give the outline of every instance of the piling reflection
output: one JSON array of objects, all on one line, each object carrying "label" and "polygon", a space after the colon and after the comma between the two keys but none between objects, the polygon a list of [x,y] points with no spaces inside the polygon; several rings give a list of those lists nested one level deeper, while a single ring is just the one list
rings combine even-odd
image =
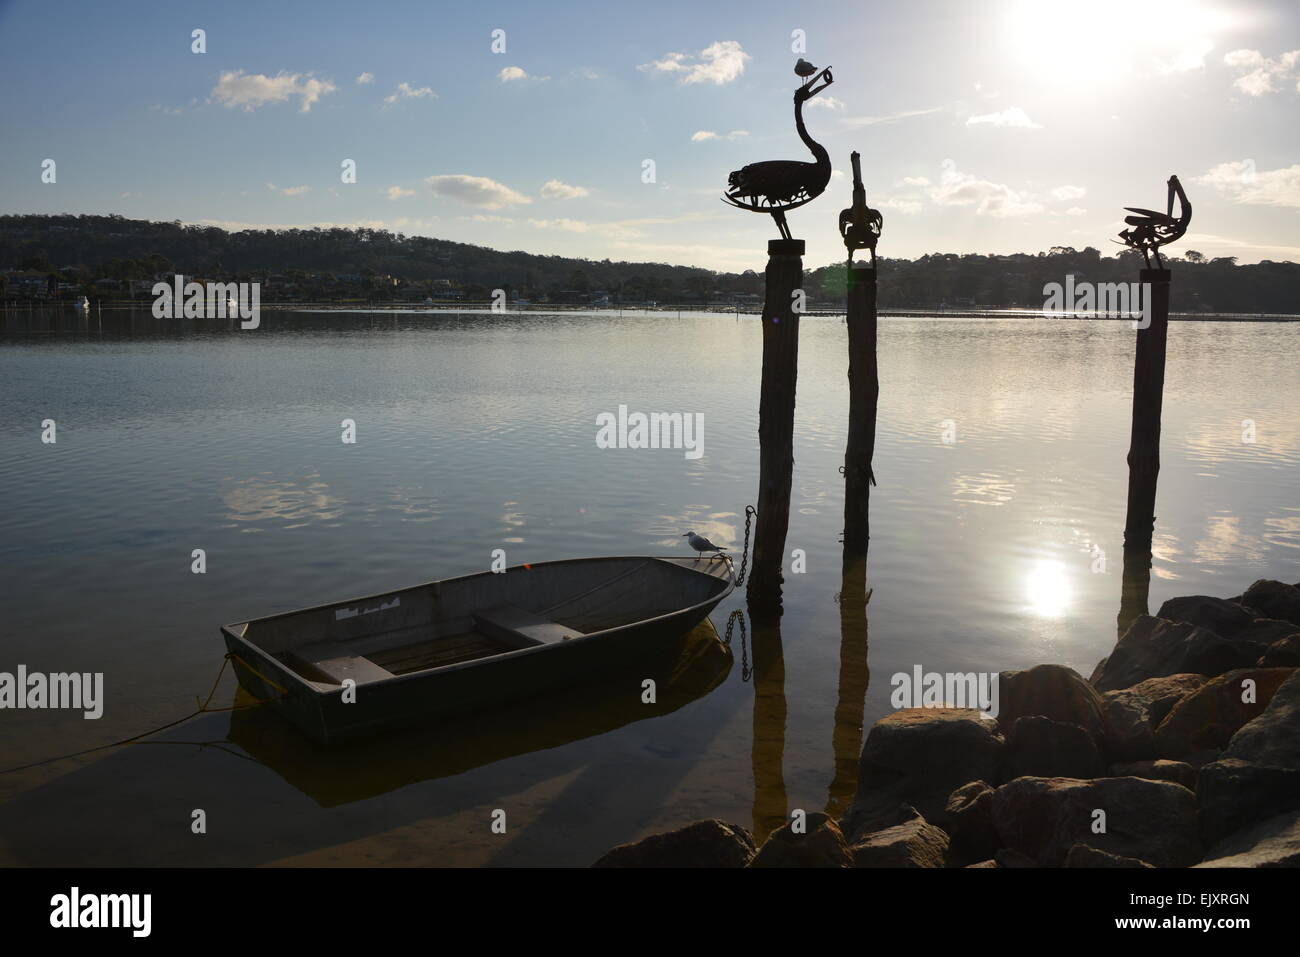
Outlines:
[{"label": "piling reflection", "polygon": [[[377,796],[416,783],[455,775],[506,759],[552,748],[605,733],[642,720],[671,713],[711,692],[725,680],[733,664],[732,652],[724,645],[708,619],[690,633],[679,656],[656,673],[644,669],[487,711],[439,721],[436,726],[412,729],[351,745],[327,747],[312,743],[268,707],[231,712],[228,739],[322,807],[333,807]],[[643,703],[641,683],[646,677],[656,680],[656,702]]]},{"label": "piling reflection", "polygon": [[780,623],[779,589],[776,603],[749,604],[753,661],[754,704],[752,734],[752,770],[754,782],[753,835],[760,843],[771,831],[785,824],[788,805],[783,771],[784,749],[787,721],[787,704],[785,694],[785,668]]},{"label": "piling reflection", "polygon": [[867,555],[845,548],[842,566],[842,583],[839,597],[841,637],[839,679],[833,731],[834,774],[828,790],[826,813],[837,820],[845,815],[856,791],[864,720],[865,698],[869,683],[867,606],[871,595],[866,589]]}]

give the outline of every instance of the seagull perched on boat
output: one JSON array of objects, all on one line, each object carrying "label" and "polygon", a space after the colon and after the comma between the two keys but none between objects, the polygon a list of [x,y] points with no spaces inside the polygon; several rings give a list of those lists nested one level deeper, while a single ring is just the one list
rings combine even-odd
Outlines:
[{"label": "seagull perched on boat", "polygon": [[688,543],[697,553],[712,552],[719,553],[727,548],[714,545],[708,539],[698,535],[693,531],[689,531],[681,537],[688,537]]}]

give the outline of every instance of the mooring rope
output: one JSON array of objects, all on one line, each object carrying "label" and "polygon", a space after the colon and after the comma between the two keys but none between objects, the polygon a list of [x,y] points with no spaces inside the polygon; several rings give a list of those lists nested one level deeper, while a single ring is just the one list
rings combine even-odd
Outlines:
[{"label": "mooring rope", "polygon": [[194,697],[199,708],[182,717],[124,739],[20,766],[0,770],[0,774],[13,773],[137,742],[141,739],[183,723],[201,714],[249,710],[275,699],[256,699],[256,704],[218,708],[208,707],[215,695],[228,662],[234,659],[271,686],[280,691],[282,697],[288,694],[285,688],[263,675],[237,654],[230,652],[223,656],[221,667],[206,698],[200,701],[199,696]]}]

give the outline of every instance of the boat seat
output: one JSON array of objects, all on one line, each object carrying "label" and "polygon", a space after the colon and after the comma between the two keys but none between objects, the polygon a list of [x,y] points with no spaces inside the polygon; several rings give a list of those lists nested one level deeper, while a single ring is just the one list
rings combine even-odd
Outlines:
[{"label": "boat seat", "polygon": [[321,641],[293,649],[288,655],[292,662],[324,674],[332,681],[341,684],[344,679],[351,679],[359,686],[365,684],[394,678],[393,673],[367,659],[356,654],[343,643],[335,641]]},{"label": "boat seat", "polygon": [[534,645],[555,643],[582,636],[583,632],[556,623],[527,610],[511,604],[505,604],[474,613],[477,631],[518,647],[529,647]]}]

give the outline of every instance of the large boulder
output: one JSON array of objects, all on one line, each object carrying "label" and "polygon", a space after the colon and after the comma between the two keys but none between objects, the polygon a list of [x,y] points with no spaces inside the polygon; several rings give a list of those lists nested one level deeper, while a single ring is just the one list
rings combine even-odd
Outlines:
[{"label": "large boulder", "polygon": [[1176,704],[1158,727],[1155,734],[1158,751],[1162,757],[1179,758],[1210,748],[1225,748],[1236,731],[1263,712],[1279,687],[1295,670],[1287,668],[1253,668],[1235,670],[1211,680]]},{"label": "large boulder", "polygon": [[1023,776],[1089,778],[1104,774],[1104,767],[1093,736],[1081,726],[1044,717],[1026,715],[1016,719],[1007,735],[1004,751],[1002,782]]},{"label": "large boulder", "polygon": [[900,710],[877,721],[868,734],[861,756],[859,782],[855,800],[843,822],[846,834],[855,842],[862,834],[904,821],[897,813],[904,803],[919,811],[929,821],[941,825],[947,798],[957,787],[975,780],[995,781],[1000,766],[1003,743],[993,722],[983,718],[977,709],[915,708]]},{"label": "large boulder", "polygon": [[1157,753],[1155,737],[1156,728],[1178,702],[1202,686],[1206,680],[1204,676],[1192,674],[1176,674],[1163,677],[1147,679],[1130,688],[1107,692],[1103,697],[1103,716],[1105,723],[1105,750],[1111,759],[1117,761],[1133,761],[1155,757]]},{"label": "large boulder", "polygon": [[1242,596],[1243,603],[1259,610],[1260,614],[1268,618],[1285,620],[1300,627],[1300,588],[1295,586],[1272,580],[1258,580]]},{"label": "large boulder", "polygon": [[1300,811],[1294,811],[1272,817],[1232,835],[1216,844],[1197,867],[1234,867],[1293,868],[1300,867]]},{"label": "large boulder", "polygon": [[1149,616],[1139,616],[1105,659],[1099,664],[1091,679],[1094,686],[1103,692],[1131,687],[1149,678],[1188,673],[1213,677],[1237,668],[1251,666],[1259,657],[1252,655],[1249,648],[1229,641],[1215,633],[1187,622],[1173,622]]},{"label": "large boulder", "polygon": [[1258,663],[1260,667],[1293,667],[1300,666],[1300,632],[1280,639],[1270,644],[1261,657]]},{"label": "large boulder", "polygon": [[[1185,787],[1167,782],[1128,777],[1091,780],[1023,777],[998,787],[993,796],[993,818],[1001,841],[1007,847],[1033,858],[1040,866],[1061,866],[1070,850],[1078,843],[1112,854],[1146,861],[1157,867],[1186,867],[1201,860],[1202,848],[1198,839],[1195,795]],[[1093,833],[1097,826],[1105,827],[1103,833]]]},{"label": "large boulder", "polygon": [[1237,831],[1283,812],[1300,809],[1300,671],[1295,671],[1276,691],[1262,714],[1247,723],[1234,734],[1219,759],[1202,767],[1198,776],[1197,793],[1203,838],[1212,844]]},{"label": "large boulder", "polygon": [[993,821],[992,800],[994,789],[983,781],[973,781],[953,791],[946,803],[945,811],[952,855],[958,860],[979,861],[992,858],[1000,846],[1000,841]]},{"label": "large boulder", "polygon": [[1156,614],[1157,618],[1178,622],[1187,622],[1215,633],[1226,639],[1234,638],[1237,634],[1251,625],[1257,614],[1254,610],[1232,601],[1213,597],[1196,595],[1172,598],[1165,602]]},{"label": "large boulder", "polygon": [[781,868],[833,868],[854,866],[854,861],[842,834],[836,823],[823,813],[815,812],[808,815],[799,832],[795,830],[795,822],[791,822],[772,832],[748,866],[752,868],[764,867]]},{"label": "large boulder", "polygon": [[855,867],[902,868],[943,868],[949,845],[949,836],[945,831],[927,822],[918,814],[913,820],[869,834],[850,848]]},{"label": "large boulder", "polygon": [[1078,725],[1100,740],[1105,731],[1102,713],[1103,702],[1097,690],[1072,669],[1057,664],[1042,664],[1026,670],[1000,673],[998,685],[998,724],[1005,735],[1019,717],[1038,716]]},{"label": "large boulder", "polygon": [[1167,781],[1181,785],[1194,790],[1198,770],[1190,764],[1180,761],[1157,759],[1120,763],[1112,765],[1109,770],[1110,777],[1135,777]]},{"label": "large boulder", "polygon": [[747,829],[712,819],[695,822],[676,830],[650,836],[640,841],[616,846],[594,863],[591,867],[622,867],[679,868],[686,867],[737,868],[746,866],[755,854],[754,843]]},{"label": "large boulder", "polygon": [[1152,868],[1152,865],[1135,858],[1121,856],[1096,849],[1085,844],[1080,843],[1074,845],[1067,854],[1063,866],[1069,868]]}]

